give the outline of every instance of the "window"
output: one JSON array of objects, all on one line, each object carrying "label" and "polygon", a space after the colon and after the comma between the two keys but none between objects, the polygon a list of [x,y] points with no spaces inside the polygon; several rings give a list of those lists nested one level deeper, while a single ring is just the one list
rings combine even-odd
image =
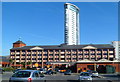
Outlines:
[{"label": "window", "polygon": [[39,75],[36,71],[34,74],[33,72],[33,77],[39,77]]},{"label": "window", "polygon": [[47,60],[47,58],[43,58],[43,60]]},{"label": "window", "polygon": [[59,58],[55,58],[55,60],[59,60]]},{"label": "window", "polygon": [[55,54],[55,56],[59,56],[59,54]]},{"label": "window", "polygon": [[38,60],[42,60],[42,58],[38,58]]},{"label": "window", "polygon": [[49,58],[49,60],[53,60],[53,58]]},{"label": "window", "polygon": [[38,56],[42,56],[42,54],[38,54]]},{"label": "window", "polygon": [[48,56],[48,54],[44,54],[44,56]]},{"label": "window", "polygon": [[53,54],[49,54],[49,56],[53,56]]},{"label": "window", "polygon": [[18,71],[17,73],[13,74],[12,78],[13,77],[20,77],[18,78],[22,77],[23,78],[30,77],[31,72],[27,71]]},{"label": "window", "polygon": [[36,56],[36,54],[32,54],[32,56]]},{"label": "window", "polygon": [[22,54],[22,56],[25,56],[25,54]]}]

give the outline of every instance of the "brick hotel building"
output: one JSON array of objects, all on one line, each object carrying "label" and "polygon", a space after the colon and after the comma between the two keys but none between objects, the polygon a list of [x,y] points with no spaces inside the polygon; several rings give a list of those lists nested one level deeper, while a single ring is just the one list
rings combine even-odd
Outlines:
[{"label": "brick hotel building", "polygon": [[10,49],[10,58],[14,61],[12,65],[13,66],[22,66],[18,64],[23,62],[27,63],[28,62],[32,62],[32,65],[29,66],[34,67],[35,63],[38,63],[39,64],[39,68],[41,68],[42,66],[42,68],[46,67],[48,62],[50,63],[55,62],[59,64],[68,63],[70,65],[71,63],[75,63],[75,62],[86,59],[91,60],[97,61],[102,59],[106,59],[112,61],[110,60],[114,60],[115,56],[115,52],[114,47],[110,44],[96,44],[80,45],[69,45],[63,44],[59,45],[47,46],[26,46],[26,44],[19,40],[20,41],[18,41],[14,43],[13,42],[13,47],[14,48]]}]

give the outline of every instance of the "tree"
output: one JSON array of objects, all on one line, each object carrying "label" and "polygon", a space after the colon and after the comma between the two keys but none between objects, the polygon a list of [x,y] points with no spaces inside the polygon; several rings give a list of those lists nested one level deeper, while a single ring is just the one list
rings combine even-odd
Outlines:
[{"label": "tree", "polygon": [[13,60],[11,59],[9,59],[10,67],[13,62]]},{"label": "tree", "polygon": [[25,64],[26,66],[25,62],[20,63],[22,64],[25,69]]}]

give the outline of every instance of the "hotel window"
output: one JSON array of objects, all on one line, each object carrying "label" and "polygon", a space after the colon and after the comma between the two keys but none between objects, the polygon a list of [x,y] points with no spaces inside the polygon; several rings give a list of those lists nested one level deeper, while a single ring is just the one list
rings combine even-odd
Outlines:
[{"label": "hotel window", "polygon": [[109,53],[109,55],[114,55],[114,53]]},{"label": "hotel window", "polygon": [[65,56],[65,54],[61,54],[61,56]]},{"label": "hotel window", "polygon": [[11,50],[11,52],[15,52],[15,50]]},{"label": "hotel window", "polygon": [[38,50],[38,52],[42,52],[42,50]]},{"label": "hotel window", "polygon": [[16,56],[20,56],[20,54],[16,54]]},{"label": "hotel window", "polygon": [[42,58],[38,58],[38,60],[42,60]]},{"label": "hotel window", "polygon": [[55,56],[59,56],[59,54],[55,54]]},{"label": "hotel window", "polygon": [[16,58],[16,60],[20,60],[20,58]]},{"label": "hotel window", "polygon": [[67,60],[71,60],[71,58],[67,58]]},{"label": "hotel window", "polygon": [[83,49],[79,49],[79,51],[83,51]]},{"label": "hotel window", "polygon": [[42,54],[38,54],[38,56],[42,56]]},{"label": "hotel window", "polygon": [[20,50],[15,51],[18,52],[20,52]]},{"label": "hotel window", "polygon": [[71,54],[66,54],[69,56],[71,56]]},{"label": "hotel window", "polygon": [[78,50],[74,49],[72,51],[76,52]]},{"label": "hotel window", "polygon": [[25,52],[25,50],[22,50],[22,52]]},{"label": "hotel window", "polygon": [[72,51],[69,49],[65,51],[70,52]]},{"label": "hotel window", "polygon": [[74,56],[76,56],[76,54],[71,54]]},{"label": "hotel window", "polygon": [[48,56],[48,54],[44,54],[44,56]]},{"label": "hotel window", "polygon": [[32,58],[32,60],[36,60],[36,58]]},{"label": "hotel window", "polygon": [[27,60],[31,60],[31,58],[27,58]]},{"label": "hotel window", "polygon": [[32,52],[36,52],[36,50],[32,50]]},{"label": "hotel window", "polygon": [[82,60],[84,58],[79,58],[79,60]]},{"label": "hotel window", "polygon": [[59,58],[55,58],[55,60],[59,60]]},{"label": "hotel window", "polygon": [[73,60],[77,60],[77,58],[73,58]]},{"label": "hotel window", "polygon": [[[31,52],[31,50],[27,50],[27,52]],[[24,49],[24,51],[25,51],[25,50]]]},{"label": "hotel window", "polygon": [[61,52],[65,52],[65,50],[61,50]]},{"label": "hotel window", "polygon": [[25,54],[22,54],[22,56],[25,56]]},{"label": "hotel window", "polygon": [[49,56],[53,56],[53,54],[49,54]]},{"label": "hotel window", "polygon": [[48,50],[51,52],[53,52],[53,50]]},{"label": "hotel window", "polygon": [[59,50],[55,50],[55,52],[59,52]]},{"label": "hotel window", "polygon": [[47,60],[49,58],[43,58],[43,60]]},{"label": "hotel window", "polygon": [[65,60],[65,58],[61,58],[61,60]]},{"label": "hotel window", "polygon": [[21,60],[25,60],[25,58],[21,58]]},{"label": "hotel window", "polygon": [[109,49],[109,51],[114,51],[114,49]]},{"label": "hotel window", "polygon": [[53,58],[49,58],[49,60],[53,60]]},{"label": "hotel window", "polygon": [[32,56],[36,56],[36,54],[32,54]]},{"label": "hotel window", "polygon": [[27,54],[27,56],[31,56],[31,54]]}]

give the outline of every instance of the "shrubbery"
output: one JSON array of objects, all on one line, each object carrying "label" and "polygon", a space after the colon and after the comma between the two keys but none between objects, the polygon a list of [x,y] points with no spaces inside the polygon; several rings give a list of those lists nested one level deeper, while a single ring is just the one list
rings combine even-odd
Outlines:
[{"label": "shrubbery", "polygon": [[7,67],[2,69],[4,69],[4,71],[12,71],[16,69],[11,67]]}]

